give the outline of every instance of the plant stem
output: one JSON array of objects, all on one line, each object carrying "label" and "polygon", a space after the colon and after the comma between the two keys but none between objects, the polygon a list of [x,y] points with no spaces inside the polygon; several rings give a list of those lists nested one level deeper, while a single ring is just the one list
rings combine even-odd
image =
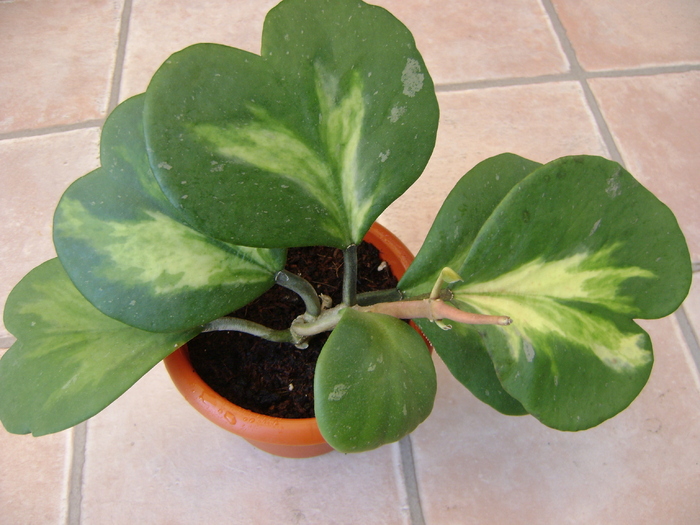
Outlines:
[{"label": "plant stem", "polygon": [[348,306],[353,306],[357,304],[357,274],[358,270],[357,251],[357,245],[354,244],[349,246],[343,251],[344,257],[344,268],[343,291],[342,303]]},{"label": "plant stem", "polygon": [[231,317],[223,317],[210,322],[205,327],[203,332],[222,331],[236,331],[250,334],[274,342],[285,342],[297,344],[300,343],[289,330],[275,330],[251,321],[243,319]]},{"label": "plant stem", "polygon": [[317,317],[321,312],[321,303],[318,294],[312,285],[305,279],[286,270],[281,270],[275,276],[275,282],[283,287],[293,291],[299,295],[305,303],[306,311],[310,316]]},{"label": "plant stem", "polygon": [[402,292],[396,288],[388,289],[362,293],[357,295],[357,304],[361,306],[368,306],[382,302],[391,302],[400,301],[404,298]]},{"label": "plant stem", "polygon": [[[350,307],[361,312],[376,313],[388,315],[401,319],[410,319],[423,318],[439,322],[446,319],[466,324],[483,324],[506,326],[512,324],[512,319],[506,316],[496,316],[471,313],[460,310],[440,299],[420,299],[414,300],[378,303],[368,306],[357,306]],[[309,337],[325,331],[329,331],[335,328],[341,317],[342,311],[349,307],[345,304],[340,304],[335,307],[325,311],[317,318],[309,321],[305,320],[301,316],[292,324],[290,331],[298,337]]]},{"label": "plant stem", "polygon": [[458,309],[439,299],[424,299],[385,303],[379,303],[371,306],[358,308],[360,311],[380,313],[403,319],[425,318],[434,321],[448,319],[466,324],[485,324],[506,326],[512,323],[512,319],[506,316],[495,316],[471,313]]}]

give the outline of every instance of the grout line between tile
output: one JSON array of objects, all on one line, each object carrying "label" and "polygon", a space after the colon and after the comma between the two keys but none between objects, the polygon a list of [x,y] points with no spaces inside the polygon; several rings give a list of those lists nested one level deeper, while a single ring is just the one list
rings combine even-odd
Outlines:
[{"label": "grout line between tile", "polygon": [[691,64],[678,66],[659,66],[629,69],[620,69],[604,71],[587,71],[581,68],[579,72],[570,71],[563,73],[556,73],[549,75],[540,75],[532,77],[508,77],[479,80],[473,80],[466,82],[458,82],[451,84],[435,84],[435,90],[439,93],[444,93],[452,91],[470,91],[478,89],[486,89],[499,87],[528,86],[535,84],[546,84],[558,82],[572,82],[600,78],[620,78],[662,75],[677,73],[686,73],[690,71],[700,71],[700,64]]},{"label": "grout line between tile", "polygon": [[675,316],[681,330],[684,339],[690,351],[692,357],[697,369],[698,374],[700,374],[700,344],[698,341],[698,337],[689,321],[683,305],[675,312]]},{"label": "grout line between tile", "polygon": [[400,440],[399,444],[401,465],[409,510],[410,525],[425,525],[420,498],[420,494],[417,482],[413,452],[411,439],[409,435]]},{"label": "grout line between tile", "polygon": [[66,525],[80,525],[81,519],[83,472],[85,461],[85,452],[87,436],[87,422],[83,422],[76,426],[72,430],[72,453],[68,491],[68,509]]},{"label": "grout line between tile", "polygon": [[109,102],[107,114],[111,113],[114,108],[119,104],[121,84],[124,66],[125,56],[130,24],[131,13],[132,9],[132,0],[125,0],[122,12],[119,33],[119,39],[116,54],[115,63]]},{"label": "grout line between tile", "polygon": [[568,37],[564,26],[559,18],[555,8],[550,0],[542,0],[542,4],[552,24],[553,28],[565,55],[570,65],[571,72],[583,89],[584,95],[597,125],[602,138],[608,150],[610,158],[624,166],[624,161],[615,141],[587,80],[587,76],[585,72],[578,61],[575,50]]},{"label": "grout line between tile", "polygon": [[96,127],[100,127],[104,124],[104,119],[94,119],[70,124],[52,126],[43,128],[20,130],[4,133],[0,133],[0,141],[12,139],[34,137],[46,135],[55,134],[82,129],[86,129]]},{"label": "grout line between tile", "polygon": [[680,65],[667,65],[643,67],[618,70],[583,71],[584,76],[589,79],[594,78],[615,78],[624,77],[651,76],[665,74],[684,73],[694,71],[700,71],[700,64],[684,64]]},{"label": "grout line between tile", "polygon": [[571,72],[530,77],[511,77],[492,79],[478,80],[460,83],[446,84],[437,84],[435,87],[436,92],[444,92],[463,91],[503,87],[524,86],[538,84],[572,81],[579,80]]},{"label": "grout line between tile", "polygon": [[581,68],[576,72],[572,71],[561,73],[528,77],[507,77],[492,79],[486,79],[455,83],[435,84],[435,92],[449,92],[464,91],[502,87],[524,86],[540,84],[574,81],[602,78],[620,78],[680,73],[695,71],[700,71],[700,64],[695,65],[675,65],[600,71],[586,71]]}]

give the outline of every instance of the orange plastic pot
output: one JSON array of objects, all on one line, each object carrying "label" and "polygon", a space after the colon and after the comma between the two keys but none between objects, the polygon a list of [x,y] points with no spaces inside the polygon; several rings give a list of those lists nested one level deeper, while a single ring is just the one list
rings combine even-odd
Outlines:
[{"label": "orange plastic pot", "polygon": [[[295,419],[280,418],[259,414],[235,405],[217,393],[197,375],[189,360],[187,346],[184,345],[165,359],[165,365],[175,385],[183,395],[200,413],[219,426],[242,437],[259,449],[278,456],[293,458],[304,458],[317,456],[333,451],[332,447],[326,443],[320,432],[315,418]],[[384,227],[375,223],[366,235],[365,240],[379,249],[381,256],[389,265],[393,274],[400,279],[413,259],[413,255],[400,240]]]}]

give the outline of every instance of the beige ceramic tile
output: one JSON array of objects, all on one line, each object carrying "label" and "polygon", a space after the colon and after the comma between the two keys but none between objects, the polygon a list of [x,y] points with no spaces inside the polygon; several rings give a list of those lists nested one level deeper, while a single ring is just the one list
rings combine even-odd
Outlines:
[{"label": "beige ceramic tile", "polygon": [[439,365],[439,393],[433,414],[412,436],[422,508],[429,524],[496,525],[507,523],[549,525],[601,524],[632,525],[648,524],[691,525],[700,515],[700,394],[687,351],[672,317],[655,323],[644,323],[655,343],[655,363],[650,380],[640,395],[626,411],[593,429],[576,433],[557,432],[542,425],[530,416],[514,417],[503,416],[477,400],[449,375],[443,364]]},{"label": "beige ceramic tile", "polygon": [[441,113],[436,148],[423,176],[380,217],[380,222],[397,233],[414,253],[419,248],[443,201],[456,182],[477,163],[498,153],[509,152],[543,163],[564,155],[579,154],[607,155],[607,151],[598,133],[594,120],[587,107],[580,87],[577,83],[564,82],[550,84],[509,87],[439,94]]},{"label": "beige ceramic tile", "polygon": [[[94,128],[42,136],[0,141],[0,247],[0,309],[4,308],[5,300],[12,287],[32,268],[55,256],[51,235],[54,210],[64,190],[76,179],[98,166],[98,149],[99,131]],[[1,342],[9,335],[0,323],[0,347],[7,346]]]},{"label": "beige ceramic tile", "polygon": [[404,23],[412,32],[434,80],[438,84],[467,82],[477,80],[535,76],[562,73],[568,70],[568,64],[564,56],[541,3],[536,0],[526,0],[515,2],[508,0],[494,0],[487,2],[475,0],[377,0],[373,2],[386,8]]},{"label": "beige ceramic tile", "polygon": [[577,0],[552,0],[575,50],[579,61],[586,70],[606,70],[677,64],[700,63],[700,4],[695,0],[622,0],[588,0],[584,2]]},{"label": "beige ceramic tile", "polygon": [[700,71],[686,73],[622,78],[609,78],[591,79],[590,84],[612,133],[630,172],[673,210],[676,215],[689,243],[693,261],[700,261]]},{"label": "beige ceramic tile", "polygon": [[[427,0],[379,0],[374,3],[385,7],[406,24],[413,33],[435,81],[439,83],[451,83],[519,76],[533,76],[565,72],[568,66],[540,3],[534,0],[514,3],[500,0],[486,3],[475,0],[438,2]],[[122,99],[141,92],[147,87],[148,81],[157,68],[170,54],[196,42],[216,42],[259,53],[263,20],[267,12],[277,1],[241,2],[233,10],[227,0],[210,0],[196,3],[166,0],[151,1],[135,0],[133,10],[122,87]],[[484,22],[495,16],[499,24],[489,26]]]},{"label": "beige ceramic tile", "polygon": [[36,0],[30,1],[0,1],[0,117],[0,133],[5,132],[79,122],[104,117],[108,103],[116,53],[122,0],[93,0],[89,2],[57,2],[53,0]]},{"label": "beige ceramic tile", "polygon": [[67,511],[67,484],[71,442],[69,431],[39,438],[9,434],[0,425],[0,524],[5,525],[23,524],[32,525],[55,524],[64,523]]},{"label": "beige ceramic tile", "polygon": [[134,0],[122,81],[121,99],[143,92],[157,69],[171,54],[195,43],[204,42],[224,44],[259,54],[264,17],[268,10],[277,4],[278,0],[240,1],[233,3],[229,0],[206,0],[195,2],[180,0]]},{"label": "beige ceramic tile", "polygon": [[[684,304],[684,308],[693,331],[696,337],[700,342],[700,271],[693,274],[693,282],[688,296]],[[700,359],[700,354],[696,357]],[[700,366],[700,360],[697,365]]]},{"label": "beige ceramic tile", "polygon": [[300,460],[280,458],[259,451],[240,438],[220,429],[191,408],[173,386],[163,366],[159,365],[134,387],[89,423],[81,512],[83,525],[196,523],[285,524],[407,524],[407,507],[398,478],[396,445],[359,455],[328,454],[320,457]]}]

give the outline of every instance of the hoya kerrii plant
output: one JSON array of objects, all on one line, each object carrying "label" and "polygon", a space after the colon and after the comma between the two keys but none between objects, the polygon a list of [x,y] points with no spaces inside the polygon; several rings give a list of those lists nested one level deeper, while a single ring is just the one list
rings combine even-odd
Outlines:
[{"label": "hoya kerrii plant", "polygon": [[[18,340],[0,360],[0,418],[9,432],[41,435],[69,428],[99,412],[172,351],[205,330],[239,330],[302,347],[315,334],[332,331],[315,366],[315,415],[324,438],[339,451],[365,451],[402,438],[430,415],[436,391],[436,373],[422,337],[401,319],[414,318],[450,371],[477,397],[505,415],[530,414],[552,428],[571,431],[593,427],[627,407],[647,382],[653,362],[652,341],[634,320],[670,315],[686,296],[692,277],[687,245],[672,212],[617,163],[594,156],[565,157],[543,165],[509,153],[487,159],[466,173],[448,196],[416,258],[393,291],[357,298],[356,247],[377,217],[421,175],[434,147],[439,114],[433,83],[409,30],[386,10],[357,0],[283,0],[266,15],[260,56],[222,45],[197,44],[172,55],[155,73],[145,93],[126,100],[106,119],[101,138],[101,167],[74,182],[60,200],[54,216],[54,242],[58,257],[35,268],[10,293],[4,315],[6,327]],[[345,255],[342,303],[323,306],[310,283],[284,270],[287,248],[318,245],[339,248]],[[226,316],[278,284],[301,293],[308,310],[283,331]]]}]

